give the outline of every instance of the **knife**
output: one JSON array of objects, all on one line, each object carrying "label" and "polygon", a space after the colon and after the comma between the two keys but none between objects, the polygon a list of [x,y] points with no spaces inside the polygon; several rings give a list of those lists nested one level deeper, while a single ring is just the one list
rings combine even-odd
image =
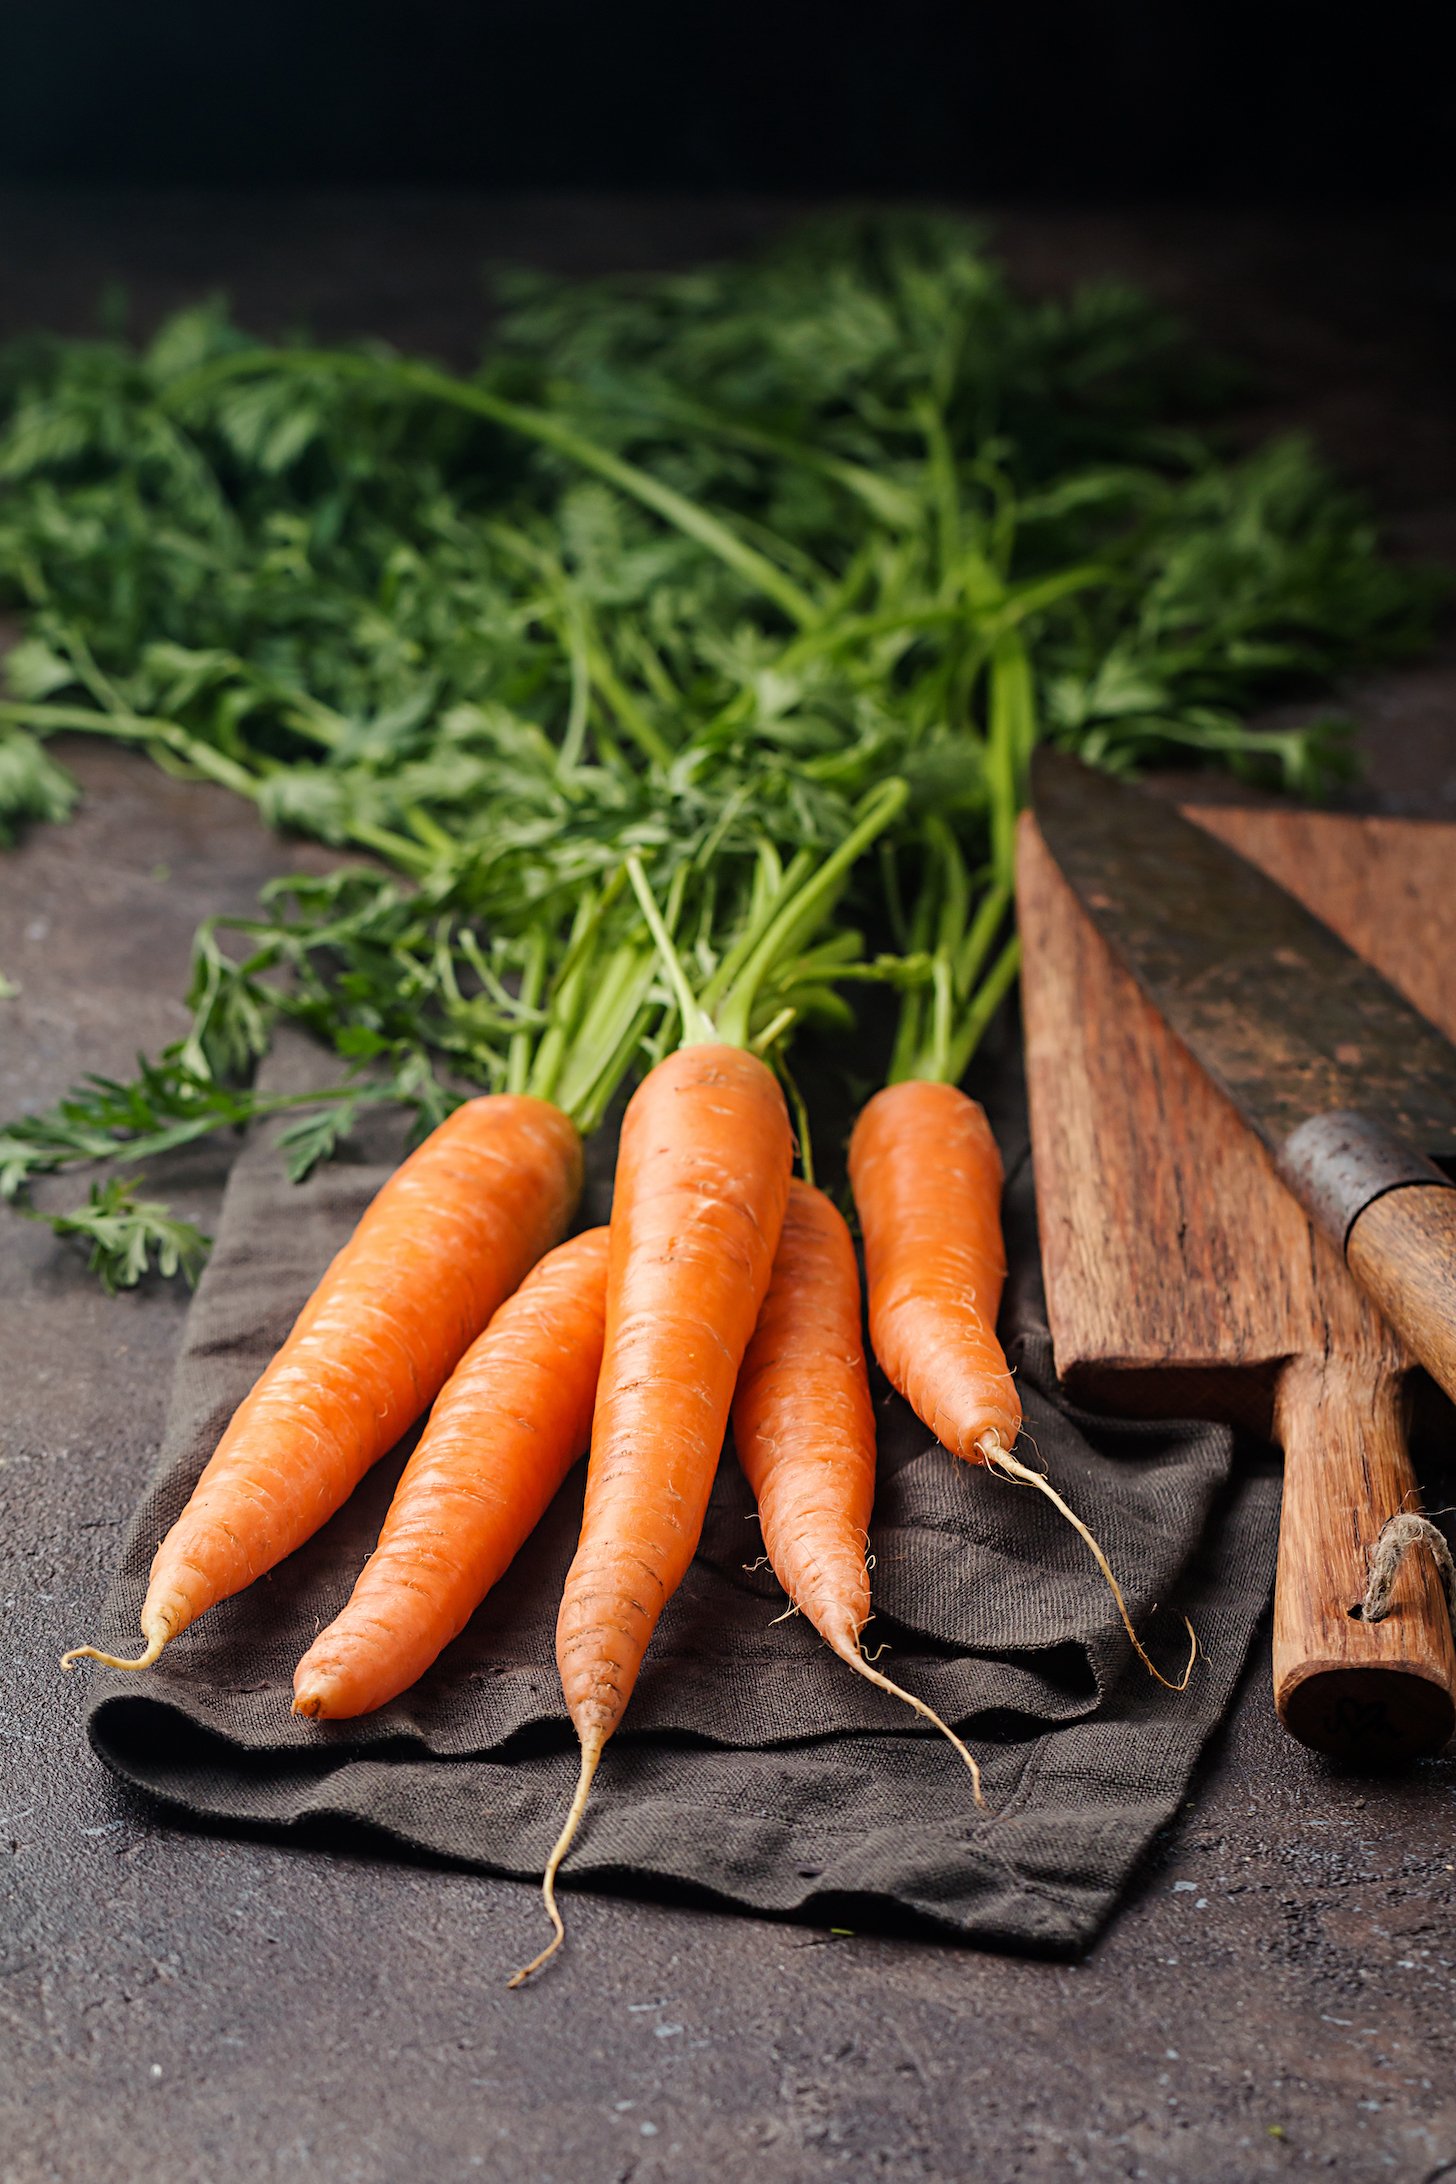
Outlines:
[{"label": "knife", "polygon": [[[1373,969],[1273,880],[1168,804],[1061,753],[1043,748],[1033,759],[1032,798],[1046,845],[1097,930],[1174,1034],[1265,1145],[1283,1182],[1343,1254],[1350,1272],[1415,1356],[1456,1399],[1456,1187],[1437,1162],[1456,1159],[1456,1049]],[[1320,1666],[1350,1656],[1351,1624],[1330,1645],[1330,1618],[1349,1618],[1353,1604],[1321,1597],[1320,1547],[1354,1527],[1366,1547],[1392,1509],[1329,1508],[1330,1494],[1351,1505],[1402,1478],[1415,1486],[1396,1421],[1371,1417],[1353,1446],[1331,1450],[1320,1496],[1300,1493],[1301,1527],[1292,1526],[1288,1474],[1276,1597],[1275,1670],[1281,1717],[1299,1735]],[[1449,1631],[1428,1633],[1423,1658],[1451,1660]],[[1434,1614],[1445,1613],[1437,1586],[1423,1588]]]}]

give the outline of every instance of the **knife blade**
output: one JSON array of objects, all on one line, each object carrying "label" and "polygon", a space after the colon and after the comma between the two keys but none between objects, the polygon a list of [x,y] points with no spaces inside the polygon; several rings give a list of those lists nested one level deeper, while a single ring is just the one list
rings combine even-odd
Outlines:
[{"label": "knife blade", "polygon": [[1456,1399],[1456,1188],[1435,1161],[1456,1158],[1456,1049],[1373,969],[1273,880],[1166,803],[1060,752],[1042,748],[1032,763],[1032,800],[1046,845],[1096,927],[1170,1028],[1269,1149],[1281,1177],[1313,1219],[1343,1251],[1351,1271],[1434,1378]]}]

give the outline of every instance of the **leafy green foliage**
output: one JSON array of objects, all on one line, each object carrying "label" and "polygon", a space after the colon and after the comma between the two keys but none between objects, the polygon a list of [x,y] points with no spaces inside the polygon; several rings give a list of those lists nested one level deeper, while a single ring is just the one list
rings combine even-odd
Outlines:
[{"label": "leafy green foliage", "polygon": [[175,1217],[164,1204],[137,1199],[133,1188],[115,1176],[92,1187],[85,1205],[67,1214],[52,1217],[50,1224],[57,1236],[82,1238],[90,1247],[88,1263],[109,1294],[135,1286],[150,1269],[168,1278],[181,1273],[190,1285],[194,1283],[210,1249],[210,1239],[194,1225]]},{"label": "leafy green foliage", "polygon": [[294,1183],[304,1181],[315,1167],[331,1158],[341,1143],[347,1139],[358,1119],[358,1103],[346,1101],[301,1117],[286,1126],[278,1133],[275,1143],[284,1156],[286,1172]]},{"label": "leafy green foliage", "polygon": [[[1419,643],[1434,595],[1430,580],[1385,561],[1368,517],[1299,438],[1228,458],[1217,435],[1236,381],[1146,299],[1115,285],[1029,302],[960,223],[910,216],[812,226],[756,259],[663,278],[578,285],[513,274],[491,354],[465,379],[369,345],[346,353],[261,349],[209,305],[174,318],[150,344],[27,342],[0,354],[0,600],[25,618],[0,694],[0,837],[68,810],[74,791],[43,739],[85,725],[252,797],[267,824],[383,861],[270,891],[256,919],[204,926],[194,964],[192,1033],[124,1087],[96,1082],[0,1138],[0,1187],[22,1196],[33,1176],[86,1159],[133,1161],[272,1109],[250,1079],[280,1017],[302,1024],[339,1056],[342,1083],[282,1133],[283,1155],[300,1175],[345,1138],[363,1098],[400,1098],[423,1128],[465,1087],[519,1083],[543,1052],[591,1108],[664,1001],[638,955],[618,883],[629,855],[670,917],[691,978],[711,978],[788,882],[848,840],[867,792],[893,774],[910,787],[905,812],[851,876],[845,903],[867,953],[901,950],[907,1050],[959,1059],[1012,959],[977,923],[976,889],[1003,887],[1031,744],[1044,735],[1119,771],[1190,758],[1316,794],[1348,761],[1320,697],[1341,674]],[[808,941],[764,1006],[841,1022],[851,958]],[[1257,704],[1310,698],[1308,721],[1270,733],[1248,724]],[[583,903],[606,920],[589,980],[581,962]],[[621,1021],[591,1016],[590,980],[620,1001]],[[562,1059],[563,1025],[599,1054]]]},{"label": "leafy green foliage", "polygon": [[51,1110],[23,1117],[0,1132],[0,1196],[17,1200],[35,1178],[96,1161],[134,1162],[165,1153],[250,1119],[251,1105],[245,1094],[192,1072],[180,1043],[166,1049],[158,1061],[139,1057],[136,1078],[128,1082],[93,1076],[86,1079]]},{"label": "leafy green foliage", "polygon": [[58,821],[67,817],[74,806],[77,790],[70,776],[49,755],[39,741],[22,730],[0,728],[0,844],[10,846],[26,823],[37,820]]}]

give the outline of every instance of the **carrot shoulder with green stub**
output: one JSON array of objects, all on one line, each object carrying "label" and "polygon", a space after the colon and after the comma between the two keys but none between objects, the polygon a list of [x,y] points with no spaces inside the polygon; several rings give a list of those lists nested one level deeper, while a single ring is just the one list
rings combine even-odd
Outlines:
[{"label": "carrot shoulder with green stub", "polygon": [[[506,1090],[468,1101],[448,1116],[384,1185],[304,1306],[282,1347],[238,1408],[181,1514],[157,1550],[140,1613],[144,1650],[133,1660],[81,1646],[64,1656],[63,1667],[87,1657],[114,1668],[145,1669],[206,1610],[253,1583],[316,1532],[434,1399],[469,1345],[569,1224],[582,1181],[582,1124],[594,1121],[637,1047],[654,971],[644,935],[611,948],[569,945],[540,1036],[513,1041]],[[593,939],[590,918],[577,916],[582,942]]]},{"label": "carrot shoulder with green stub", "polygon": [[792,1014],[792,972],[830,912],[855,861],[904,806],[904,786],[892,781],[868,798],[854,829],[827,858],[796,860],[700,995],[693,993],[639,867],[629,862],[630,875],[674,986],[683,1042],[639,1084],[623,1119],[610,1230],[605,1339],[579,1545],[565,1584],[557,1630],[557,1666],[582,1755],[577,1790],[547,1864],[542,1888],[554,1938],[512,1982],[517,1985],[548,1960],[564,1938],[554,1879],[580,1822],[603,1751],[622,1720],[660,1615],[688,1570],[700,1536],[727,1427],[737,1374],[766,1294],[789,1194],[794,1138],[781,1084],[755,1049],[780,1036]]}]

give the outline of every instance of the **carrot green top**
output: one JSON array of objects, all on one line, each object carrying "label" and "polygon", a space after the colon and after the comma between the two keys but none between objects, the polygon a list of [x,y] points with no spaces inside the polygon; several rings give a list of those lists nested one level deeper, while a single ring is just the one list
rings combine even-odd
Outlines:
[{"label": "carrot green top", "polygon": [[861,968],[858,936],[843,934],[824,946],[815,946],[859,858],[904,810],[909,793],[905,782],[893,777],[869,792],[860,802],[855,824],[831,853],[819,860],[803,850],[783,869],[766,842],[759,880],[739,930],[695,992],[669,926],[648,885],[640,860],[630,855],[625,868],[658,951],[677,1012],[681,1046],[719,1042],[769,1053],[786,1035],[805,1007]]},{"label": "carrot green top", "polygon": [[973,875],[953,830],[935,815],[924,826],[924,871],[907,935],[911,951],[924,959],[926,975],[907,986],[889,1072],[891,1083],[912,1079],[958,1084],[999,1004],[1016,979],[1020,947],[1015,933],[1002,935],[1013,901],[1015,829],[1037,731],[1033,681],[1024,639],[1012,628],[995,640],[988,664],[988,729],[985,768],[990,805],[991,854],[988,865]]},{"label": "carrot green top", "polygon": [[891,1083],[913,1079],[958,1084],[994,1013],[1014,981],[1020,958],[1016,933],[1003,934],[1013,901],[1010,880],[991,873],[977,902],[973,879],[951,829],[934,817],[924,826],[925,871],[911,926],[912,955],[907,962],[924,973],[907,981],[888,1077]]}]

